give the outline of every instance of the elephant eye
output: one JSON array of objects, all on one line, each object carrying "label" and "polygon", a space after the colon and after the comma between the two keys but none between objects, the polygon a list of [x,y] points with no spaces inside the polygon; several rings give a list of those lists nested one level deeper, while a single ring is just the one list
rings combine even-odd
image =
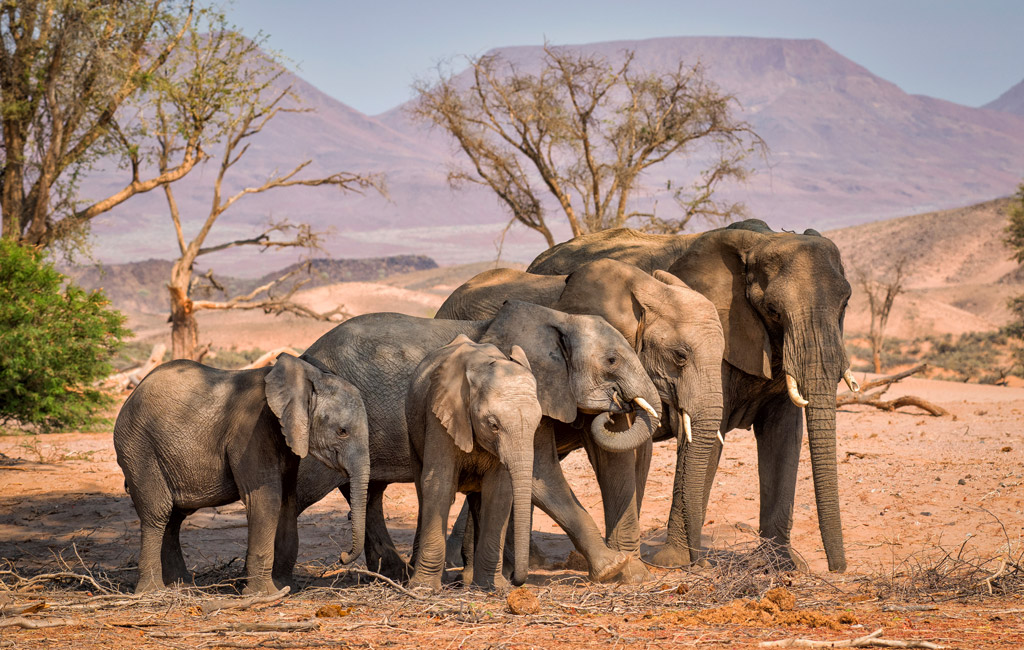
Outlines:
[{"label": "elephant eye", "polygon": [[338,432],[338,436],[342,438],[346,438],[348,437],[348,433],[346,427],[341,427]]},{"label": "elephant eye", "polygon": [[617,361],[617,357],[613,356],[609,356],[607,359],[607,363],[610,367],[615,365]]},{"label": "elephant eye", "polygon": [[493,417],[488,417],[488,424],[492,431],[498,432],[500,428],[500,424],[497,419]]},{"label": "elephant eye", "polygon": [[766,303],[766,310],[768,314],[772,319],[777,320],[781,320],[781,315],[774,305],[770,303]]},{"label": "elephant eye", "polygon": [[688,350],[683,349],[679,349],[674,351],[676,361],[679,366],[684,366],[687,364],[690,355]]}]

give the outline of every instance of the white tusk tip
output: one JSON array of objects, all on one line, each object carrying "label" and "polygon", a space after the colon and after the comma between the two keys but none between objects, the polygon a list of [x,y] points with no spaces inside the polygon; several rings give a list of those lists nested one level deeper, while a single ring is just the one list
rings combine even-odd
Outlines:
[{"label": "white tusk tip", "polygon": [[636,397],[634,401],[637,405],[649,414],[656,419],[659,417],[655,410],[644,398],[640,397]]}]

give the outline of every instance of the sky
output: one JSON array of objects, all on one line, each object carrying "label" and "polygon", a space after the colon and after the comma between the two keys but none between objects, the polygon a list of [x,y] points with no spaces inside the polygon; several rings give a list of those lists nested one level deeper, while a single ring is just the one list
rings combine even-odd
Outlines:
[{"label": "sky", "polygon": [[510,2],[447,0],[392,1],[388,0],[292,0],[237,0],[227,7],[229,18],[249,37],[263,31],[270,47],[287,57],[303,78],[338,100],[366,114],[376,115],[410,99],[413,80],[430,76],[437,63],[463,55],[479,55],[492,48],[517,45],[570,44],[676,36],[742,36],[819,39],[843,55],[912,94],[923,94],[975,107],[993,100],[1024,78],[1024,0],[706,0],[697,3],[690,0],[514,0]]}]

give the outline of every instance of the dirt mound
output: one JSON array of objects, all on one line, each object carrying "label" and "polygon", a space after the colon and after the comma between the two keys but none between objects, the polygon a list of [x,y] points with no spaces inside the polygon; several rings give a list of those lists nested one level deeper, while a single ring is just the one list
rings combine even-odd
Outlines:
[{"label": "dirt mound", "polygon": [[684,626],[729,624],[749,626],[798,626],[839,630],[845,626],[857,623],[856,618],[850,613],[827,614],[817,610],[805,609],[797,609],[795,596],[783,586],[768,591],[762,599],[737,599],[723,606],[706,610],[698,611],[689,610],[668,613],[650,618]]}]

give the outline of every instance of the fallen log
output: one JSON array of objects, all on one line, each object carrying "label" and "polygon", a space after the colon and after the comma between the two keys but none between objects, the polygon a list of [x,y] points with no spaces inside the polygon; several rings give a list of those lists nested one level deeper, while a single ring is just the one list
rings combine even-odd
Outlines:
[{"label": "fallen log", "polygon": [[140,366],[126,370],[111,376],[102,381],[101,385],[115,391],[121,391],[137,386],[155,367],[161,363],[168,347],[163,343],[157,343],[153,347],[148,360]]},{"label": "fallen log", "polygon": [[929,650],[940,650],[944,647],[930,642],[922,641],[908,641],[881,639],[883,629],[880,628],[873,633],[853,639],[836,641],[825,641],[793,638],[759,643],[759,647],[786,648],[852,648],[875,647],[906,648],[921,648]]},{"label": "fallen log", "polygon": [[[890,411],[907,406],[915,406],[934,416],[941,416],[948,415],[948,411],[939,406],[913,395],[902,396],[892,400],[885,400],[880,397],[890,388],[892,384],[926,369],[928,364],[921,364],[915,367],[896,374],[876,379],[863,383],[860,391],[856,392],[849,391],[839,394],[836,399],[837,407],[848,405],[867,405],[886,411]],[[867,392],[876,388],[882,388],[873,392]]]}]

